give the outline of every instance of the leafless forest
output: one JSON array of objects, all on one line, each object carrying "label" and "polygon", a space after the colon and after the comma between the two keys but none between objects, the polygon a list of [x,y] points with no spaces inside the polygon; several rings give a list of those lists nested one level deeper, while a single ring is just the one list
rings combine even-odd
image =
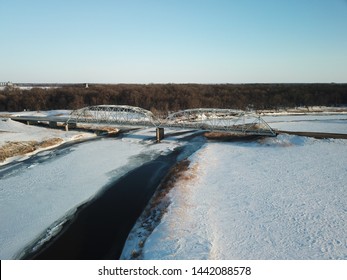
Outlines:
[{"label": "leafless forest", "polygon": [[0,92],[0,111],[44,110],[57,109],[76,109],[91,105],[112,104],[122,105],[123,104],[141,107],[157,113],[165,114],[170,111],[175,111],[190,108],[207,107],[262,110],[267,109],[276,109],[303,106],[347,106],[347,84],[335,84],[210,84],[150,84],[146,85],[140,84],[117,84],[113,85],[91,84],[86,88],[83,84],[69,85],[64,85],[54,88],[45,88],[33,87],[32,89],[6,88]]}]

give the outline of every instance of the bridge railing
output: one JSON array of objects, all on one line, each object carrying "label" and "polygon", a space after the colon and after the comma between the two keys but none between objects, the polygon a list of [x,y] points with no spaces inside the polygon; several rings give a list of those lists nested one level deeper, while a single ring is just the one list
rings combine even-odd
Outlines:
[{"label": "bridge railing", "polygon": [[101,105],[97,106],[93,106],[87,107],[73,111],[68,119],[67,123],[83,123],[106,124],[114,124],[132,126],[156,126],[159,122],[157,118],[151,112],[141,108],[123,105]]}]

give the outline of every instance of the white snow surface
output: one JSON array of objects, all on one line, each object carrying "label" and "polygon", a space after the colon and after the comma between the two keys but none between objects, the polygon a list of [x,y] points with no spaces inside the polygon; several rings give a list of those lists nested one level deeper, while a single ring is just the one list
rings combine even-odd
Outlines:
[{"label": "white snow surface", "polygon": [[191,157],[191,165],[186,174],[194,179],[179,181],[169,195],[172,202],[162,220],[149,237],[144,246],[143,259],[347,259],[347,197],[346,192],[347,170],[347,140],[317,140],[310,138],[286,135],[281,135],[276,138],[269,138],[262,142],[244,143],[208,143]]},{"label": "white snow surface", "polygon": [[[158,144],[152,144],[155,136],[155,128],[139,130],[122,138],[110,138],[78,144],[62,150],[55,150],[45,151],[37,155],[41,162],[34,161],[29,166],[24,163],[15,163],[19,166],[0,179],[0,259],[9,259],[18,258],[22,250],[47,229],[47,239],[58,231],[64,218],[74,212],[78,206],[92,198],[107,185],[110,181],[120,177],[136,167],[161,154],[167,154],[184,142],[175,141],[181,137],[171,137]],[[14,167],[6,166],[1,170]]]},{"label": "white snow surface", "polygon": [[271,128],[281,130],[287,131],[306,132],[311,132],[334,133],[347,134],[347,114],[332,114],[328,115],[320,114],[300,115],[264,116],[261,117],[269,124]]},{"label": "white snow surface", "polygon": [[62,130],[46,128],[28,125],[23,124],[19,122],[6,118],[0,118],[0,146],[5,144],[8,141],[41,141],[46,140],[52,138],[61,138],[64,140],[73,140],[77,138],[90,137],[94,134],[74,131],[69,131],[67,132]]},{"label": "white snow surface", "polygon": [[[70,131],[66,131],[55,129],[46,128],[30,125],[26,125],[22,123],[12,120],[8,118],[0,118],[0,147],[11,141],[19,142],[24,141],[34,141],[41,142],[53,138],[60,138],[63,140],[61,144],[67,142],[94,137],[96,136],[95,134],[86,132]],[[3,162],[0,162],[0,166],[8,163],[14,160],[21,158],[26,158],[28,155],[24,156],[18,156],[8,159]],[[41,148],[30,154],[32,155],[43,150],[45,150]],[[35,116],[37,116],[41,113],[35,113]],[[46,113],[41,115],[46,115],[51,112]],[[55,111],[56,113],[62,111]]]}]

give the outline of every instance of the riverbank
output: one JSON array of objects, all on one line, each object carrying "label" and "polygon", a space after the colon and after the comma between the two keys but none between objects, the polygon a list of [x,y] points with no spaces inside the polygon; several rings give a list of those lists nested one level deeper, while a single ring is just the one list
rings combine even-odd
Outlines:
[{"label": "riverbank", "polygon": [[51,260],[62,259],[117,259],[121,253],[125,241],[130,230],[150,198],[162,178],[176,159],[177,152],[168,156],[164,156],[143,165],[131,171],[115,182],[106,187],[106,190],[91,201],[79,207],[71,220],[64,224],[60,233],[54,237],[36,252],[30,253],[30,249],[27,249],[22,259],[47,259]]},{"label": "riverbank", "polygon": [[[8,164],[0,168],[0,219],[2,223],[0,230],[0,259],[18,259],[25,248],[43,234],[47,241],[59,231],[64,220],[68,220],[78,207],[89,201],[104,191],[110,184],[134,169],[161,156],[169,155],[178,147],[189,145],[188,141],[184,140],[185,135],[169,136],[160,143],[155,143],[155,130],[151,128],[121,134],[116,138],[102,137],[95,137],[89,140],[78,143],[70,142],[53,149],[46,150],[35,155]],[[179,157],[183,157],[186,150],[185,148]],[[170,130],[167,135],[176,131]]]},{"label": "riverbank", "polygon": [[[54,236],[40,247],[41,240],[45,238],[45,233],[25,249],[20,258],[25,259],[118,259],[122,253],[123,247],[129,233],[155,192],[170,170],[177,162],[190,155],[204,143],[200,139],[197,144],[192,145],[190,144],[178,147],[168,154],[159,156],[130,171],[117,180],[108,185],[91,200],[77,208],[76,212],[67,219],[65,223],[60,224],[61,228],[59,233]],[[187,136],[191,138],[195,136]]]},{"label": "riverbank", "polygon": [[168,206],[158,225],[144,241],[138,234],[145,231],[146,224],[140,224],[129,243],[129,248],[124,252],[123,259],[169,260],[206,259],[245,259],[268,259],[272,260],[295,259],[346,259],[346,247],[343,241],[347,217],[344,208],[346,204],[344,183],[346,179],[346,139],[333,139],[333,137],[342,138],[340,131],[346,131],[346,117],[341,115],[311,116],[302,116],[272,117],[270,125],[276,125],[283,130],[288,129],[287,133],[281,133],[275,138],[265,138],[257,141],[223,142],[211,141],[189,158],[190,165],[167,195]]},{"label": "riverbank", "polygon": [[0,166],[7,164],[13,161],[26,159],[27,158],[45,150],[55,148],[65,143],[91,139],[96,137],[96,134],[91,131],[67,131],[27,125],[14,121],[8,118],[0,118]]}]

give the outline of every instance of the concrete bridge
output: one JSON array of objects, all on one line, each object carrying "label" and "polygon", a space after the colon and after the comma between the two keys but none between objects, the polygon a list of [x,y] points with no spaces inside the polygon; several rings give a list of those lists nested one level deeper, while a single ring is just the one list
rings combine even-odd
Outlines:
[{"label": "concrete bridge", "polygon": [[164,128],[176,128],[212,131],[249,135],[276,136],[276,134],[268,124],[258,115],[254,113],[230,109],[206,108],[201,108],[184,110],[170,114],[167,118],[160,118],[156,116],[151,112],[142,108],[124,105],[99,105],[97,106],[91,106],[72,111],[70,116],[52,117],[44,117],[24,116],[12,117],[13,120],[25,121],[29,124],[39,122],[48,122],[52,127],[57,126],[57,122],[64,123],[67,129],[70,127],[75,127],[79,124],[94,124],[113,125],[131,127],[155,127],[157,132],[157,140],[164,138]]}]

